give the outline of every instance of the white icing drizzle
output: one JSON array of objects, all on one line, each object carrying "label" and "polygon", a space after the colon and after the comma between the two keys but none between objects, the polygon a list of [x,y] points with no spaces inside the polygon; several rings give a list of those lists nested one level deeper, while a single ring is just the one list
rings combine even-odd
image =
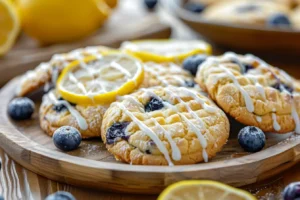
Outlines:
[{"label": "white icing drizzle", "polygon": [[150,137],[154,142],[157,146],[161,153],[163,153],[163,154],[167,161],[170,167],[174,165],[171,160],[168,151],[163,143],[156,134],[155,132],[154,132],[141,121],[137,118],[125,107],[120,103],[117,103],[117,102],[113,104],[115,104],[127,115],[131,118],[134,123],[138,125],[138,127]]},{"label": "white icing drizzle", "polygon": [[254,106],[251,98],[247,92],[241,87],[238,81],[235,77],[231,72],[231,71],[227,69],[227,68],[222,65],[220,65],[220,68],[224,70],[225,72],[230,78],[233,82],[235,86],[239,89],[244,98],[247,110],[252,113],[254,112]]},{"label": "white icing drizzle", "polygon": [[262,122],[262,117],[258,116],[256,116],[256,119],[259,123]]},{"label": "white icing drizzle", "polygon": [[295,123],[295,132],[298,134],[300,134],[300,123],[299,116],[296,109],[295,101],[293,99],[292,106],[292,111],[291,113]]},{"label": "white icing drizzle", "polygon": [[244,75],[249,78],[255,82],[255,86],[258,92],[260,93],[264,100],[266,100],[266,96],[264,88],[258,81],[257,78],[258,77],[253,75],[249,74]]},{"label": "white icing drizzle", "polygon": [[72,116],[74,116],[81,130],[86,130],[88,129],[88,125],[86,121],[77,110],[72,107],[69,102],[68,102],[64,100],[58,100],[53,93],[54,92],[49,92],[49,98],[52,103],[56,105],[62,104],[68,109]]},{"label": "white icing drizzle", "polygon": [[278,131],[282,128],[281,127],[278,123],[277,120],[276,113],[272,113],[273,125],[274,129],[277,131]]}]

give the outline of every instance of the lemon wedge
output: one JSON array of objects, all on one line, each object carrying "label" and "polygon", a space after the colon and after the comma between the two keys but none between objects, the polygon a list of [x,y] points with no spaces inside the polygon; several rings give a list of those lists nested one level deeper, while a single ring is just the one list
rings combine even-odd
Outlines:
[{"label": "lemon wedge", "polygon": [[57,87],[59,92],[64,99],[72,103],[83,105],[100,104],[106,104],[115,101],[117,96],[128,94],[135,89],[142,83],[144,76],[144,69],[142,63],[137,59],[129,55],[119,52],[114,51],[98,57],[91,56],[87,57],[82,60],[76,60],[66,67],[62,72],[57,82]]},{"label": "lemon wedge", "polygon": [[182,181],[171,185],[164,190],[159,197],[158,200],[187,200],[185,199],[192,200],[200,200],[204,199],[215,200],[257,200],[254,196],[249,193],[245,191],[240,189],[234,188],[225,184],[214,181],[207,181],[189,180],[187,181]]},{"label": "lemon wedge", "polygon": [[139,40],[128,42],[124,42],[121,46],[122,50],[139,58],[145,62],[149,61],[160,62],[182,62],[186,58],[193,55],[202,53],[203,54],[211,54],[211,46],[207,43],[197,40],[198,41],[186,40],[187,41],[181,40],[165,40]]},{"label": "lemon wedge", "polygon": [[13,45],[18,35],[20,28],[20,22],[18,16],[18,14],[15,8],[11,2],[6,0],[0,0],[0,55],[2,55],[9,51]]}]

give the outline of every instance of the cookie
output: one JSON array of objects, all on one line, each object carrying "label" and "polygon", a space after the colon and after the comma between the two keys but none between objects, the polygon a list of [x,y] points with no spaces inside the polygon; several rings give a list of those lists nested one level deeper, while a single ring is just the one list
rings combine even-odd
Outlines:
[{"label": "cookie", "polygon": [[50,136],[52,136],[55,130],[63,126],[71,126],[77,128],[81,132],[82,138],[100,137],[102,119],[105,112],[108,106],[97,105],[93,106],[89,106],[75,105],[68,102],[59,97],[58,93],[53,90],[43,96],[42,104],[41,104],[39,113],[40,121],[40,127]]},{"label": "cookie", "polygon": [[214,4],[210,6],[203,12],[202,17],[207,20],[228,23],[238,25],[254,25],[267,26],[271,26],[274,24],[270,24],[270,20],[275,16],[279,15],[283,15],[287,18],[289,18],[290,10],[288,6],[271,1],[266,1],[268,0],[263,1],[243,0],[230,0],[224,1]]},{"label": "cookie", "polygon": [[145,62],[147,63],[144,63],[144,69],[145,71],[144,80],[140,87],[141,88],[145,88],[157,86],[169,86],[169,85],[181,87],[193,87],[197,86],[194,81],[194,77],[187,71],[183,69],[178,65],[170,62],[164,63]]},{"label": "cookie", "polygon": [[227,118],[223,111],[207,98],[194,90],[182,87],[167,86],[169,87],[158,87],[142,89],[132,94],[125,96],[119,101],[111,104],[104,116],[102,126],[101,136],[109,152],[113,154],[117,160],[137,165],[169,165],[192,164],[207,160],[213,157],[220,151],[227,140],[229,135],[229,123]]},{"label": "cookie", "polygon": [[109,50],[110,48],[102,46],[95,46],[93,47],[88,47],[80,49],[77,49],[65,54],[57,54],[53,56],[49,62],[42,63],[33,70],[29,71],[22,76],[18,87],[16,91],[16,96],[24,96],[32,92],[45,85],[46,92],[49,88],[52,81],[53,85],[56,81],[58,76],[63,69],[74,60],[81,58],[85,56],[93,55],[97,56],[103,52]]},{"label": "cookie", "polygon": [[[300,7],[297,8],[292,12],[291,17],[292,22],[295,29],[300,29]],[[300,1],[299,2],[300,4]]]},{"label": "cookie", "polygon": [[238,55],[230,52],[218,57],[209,57],[200,67],[196,76],[196,81],[223,110],[238,121],[246,125],[255,126],[260,128],[265,132],[285,133],[293,131],[300,133],[300,123],[299,119],[300,107],[300,82],[295,79],[282,70],[271,66],[262,60],[252,55]]}]

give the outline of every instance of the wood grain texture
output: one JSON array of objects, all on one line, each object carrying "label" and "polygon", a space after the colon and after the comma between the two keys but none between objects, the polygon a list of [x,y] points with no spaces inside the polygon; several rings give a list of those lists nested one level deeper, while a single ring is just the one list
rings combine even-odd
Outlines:
[{"label": "wood grain texture", "polygon": [[[135,166],[121,163],[116,161],[106,150],[100,139],[88,140],[82,142],[81,147],[74,151],[66,153],[60,151],[53,146],[52,138],[43,133],[39,126],[37,111],[34,115],[32,119],[22,122],[15,122],[9,119],[7,115],[7,106],[9,102],[13,97],[14,91],[18,80],[14,79],[0,91],[0,145],[14,160],[26,168],[49,179],[74,185],[105,190],[134,193],[157,194],[168,185],[181,180],[192,179],[211,179],[237,186],[247,185],[273,176],[281,172],[295,164],[300,160],[300,135],[288,134],[284,135],[268,134],[266,147],[264,150],[254,154],[247,154],[240,147],[237,142],[237,133],[241,125],[237,124],[232,125],[231,137],[221,152],[213,159],[207,163],[202,163],[194,165],[176,166],[172,167],[166,166]],[[36,94],[33,98],[38,106],[41,98],[41,94]]]},{"label": "wood grain texture", "polygon": [[113,47],[118,47],[120,43],[127,40],[147,38],[168,38],[171,33],[171,29],[169,25],[165,23],[163,23],[156,13],[150,12],[145,9],[142,1],[136,0],[120,0],[120,4],[109,19],[109,21],[98,31],[89,37],[80,41],[75,42],[41,47],[36,42],[25,35],[21,35],[14,47],[5,57],[0,57],[0,74],[5,74],[5,76],[1,76],[0,82],[0,86],[2,86],[8,81],[14,77],[35,67],[40,63],[44,61],[48,61],[52,56],[54,54],[67,52],[74,49],[87,46],[100,45],[105,45]]},{"label": "wood grain texture", "polygon": [[269,54],[286,55],[290,56],[291,55],[298,56],[299,59],[300,51],[300,31],[293,30],[287,29],[284,30],[280,29],[273,29],[261,27],[252,27],[244,26],[233,24],[228,24],[216,22],[208,21],[201,18],[200,14],[195,14],[184,9],[180,6],[184,0],[168,0],[173,13],[181,19],[186,25],[190,27],[195,31],[201,34],[205,38],[214,43],[220,46],[232,49],[236,51],[246,51],[254,53],[261,53],[268,52]]}]

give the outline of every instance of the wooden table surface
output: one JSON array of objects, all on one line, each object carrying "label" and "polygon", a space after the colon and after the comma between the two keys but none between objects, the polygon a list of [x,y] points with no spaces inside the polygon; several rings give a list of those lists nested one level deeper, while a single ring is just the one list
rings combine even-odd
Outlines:
[{"label": "wooden table surface", "polygon": [[[4,196],[6,200],[16,200],[20,199],[29,200],[38,200],[43,199],[48,195],[57,191],[62,190],[71,192],[78,200],[84,199],[85,200],[93,199],[102,200],[139,200],[137,199],[149,200],[156,199],[158,196],[124,194],[112,193],[104,191],[97,191],[73,186],[52,181],[27,170],[16,163],[0,148],[0,159],[2,163],[2,167],[0,175],[0,193]],[[292,182],[300,181],[300,163],[298,164],[275,177],[266,181],[242,188],[249,191],[255,195],[260,199],[281,199],[281,193],[286,185]],[[199,36],[195,35],[192,31],[187,31],[186,27],[162,11],[161,15],[164,20],[171,23],[176,31],[173,35],[173,38],[190,39],[198,38]],[[298,65],[297,60],[291,60],[287,58],[274,58],[271,56],[267,56],[263,55],[263,57],[272,63],[274,63],[283,68],[294,76],[300,79],[300,74],[298,71]],[[215,48],[217,54],[226,50]]]}]

